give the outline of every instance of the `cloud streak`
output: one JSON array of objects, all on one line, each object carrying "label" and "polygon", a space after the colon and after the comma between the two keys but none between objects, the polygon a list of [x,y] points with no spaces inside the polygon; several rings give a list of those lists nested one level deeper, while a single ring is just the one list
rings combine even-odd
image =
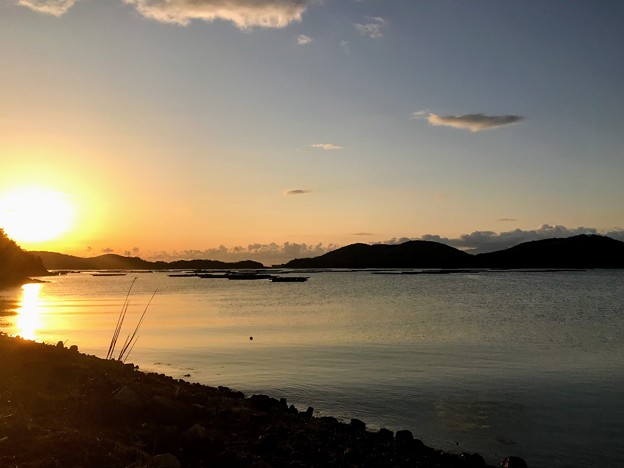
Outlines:
[{"label": "cloud streak", "polygon": [[17,4],[28,8],[36,12],[56,16],[60,16],[67,12],[76,2],[78,0],[18,0]]},{"label": "cloud streak", "polygon": [[323,245],[322,243],[311,245],[304,243],[296,243],[286,242],[282,244],[272,243],[265,244],[257,243],[244,246],[226,247],[222,245],[218,247],[204,250],[188,250],[168,252],[163,251],[146,255],[146,259],[154,261],[160,260],[165,261],[173,261],[183,259],[206,259],[233,262],[245,260],[255,260],[267,265],[282,264],[295,258],[306,258],[319,256],[340,247],[334,244]]},{"label": "cloud streak", "polygon": [[359,33],[374,39],[380,39],[383,37],[383,33],[382,29],[386,24],[386,20],[380,17],[369,18],[371,21],[367,23],[355,23],[354,26]]},{"label": "cloud streak", "polygon": [[[497,128],[513,124],[521,121],[524,117],[513,115],[489,116],[481,113],[473,114],[442,116],[433,113],[429,113],[426,118],[430,125],[437,126],[443,126],[468,130],[474,133]],[[411,115],[414,119],[423,114],[415,113]]]},{"label": "cloud streak", "polygon": [[577,228],[569,228],[559,225],[551,225],[545,224],[536,229],[530,230],[517,229],[510,231],[497,233],[492,231],[475,231],[469,234],[464,234],[456,238],[448,238],[429,234],[421,237],[421,240],[426,240],[438,242],[473,253],[483,253],[506,249],[525,242],[554,238],[565,238],[582,234],[601,234],[616,239],[624,241],[624,230],[618,229],[605,232],[600,232],[594,228],[579,227]]},{"label": "cloud streak", "polygon": [[343,148],[344,147],[338,145],[330,144],[324,143],[326,144],[314,144],[310,145],[310,147],[318,149],[323,149],[321,150],[327,151],[342,150]]},{"label": "cloud streak", "polygon": [[313,0],[124,0],[124,2],[135,7],[140,14],[146,17],[160,22],[186,25],[193,20],[201,20],[209,22],[217,20],[231,21],[240,29],[247,30],[257,27],[266,28],[283,28],[294,22],[300,22],[303,14]]},{"label": "cloud streak", "polygon": [[296,195],[300,195],[304,194],[311,193],[311,190],[299,189],[292,189],[294,190],[289,190],[285,191],[285,195],[290,196]]},{"label": "cloud streak", "polygon": [[304,34],[301,34],[297,36],[297,44],[300,45],[305,45],[310,44],[313,40],[312,38]]}]

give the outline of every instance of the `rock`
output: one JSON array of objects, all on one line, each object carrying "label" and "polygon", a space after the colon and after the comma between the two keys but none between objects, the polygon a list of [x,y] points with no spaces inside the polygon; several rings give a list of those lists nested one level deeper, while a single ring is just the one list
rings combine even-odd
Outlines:
[{"label": "rock", "polygon": [[72,347],[71,345],[69,349],[72,353],[73,352],[77,353],[78,351],[78,346],[76,345],[72,345]]},{"label": "rock", "polygon": [[141,405],[141,400],[138,394],[133,390],[127,386],[125,386],[115,392],[113,397],[116,402],[120,404],[129,408],[139,408]]},{"label": "rock", "polygon": [[414,438],[412,433],[408,430],[400,430],[396,432],[396,443],[399,445],[404,445],[411,444],[412,441],[413,443]]},{"label": "rock", "polygon": [[309,406],[306,411],[303,415],[305,417],[311,418],[313,416],[314,408],[310,406]]},{"label": "rock", "polygon": [[252,408],[260,410],[266,411],[270,410],[272,406],[277,406],[280,404],[276,400],[266,395],[261,394],[257,395],[251,395],[250,401]]},{"label": "rock", "polygon": [[179,461],[175,456],[170,453],[164,454],[159,454],[153,457],[152,463],[150,464],[150,468],[181,468],[181,465]]},{"label": "rock", "polygon": [[388,443],[393,441],[394,437],[394,432],[385,428],[380,428],[377,434],[379,440],[383,443]]},{"label": "rock", "polygon": [[527,464],[526,463],[522,458],[513,456],[509,456],[504,459],[501,464],[501,468],[528,468]]},{"label": "rock", "polygon": [[364,432],[366,429],[366,424],[362,421],[358,419],[351,419],[350,426],[352,429],[358,432]]},{"label": "rock", "polygon": [[57,348],[64,348],[64,345],[63,341],[58,341],[56,345]]},{"label": "rock", "polygon": [[468,453],[464,452],[459,455],[460,459],[468,463],[467,467],[468,466],[476,468],[481,468],[487,466],[484,458],[480,455],[476,453]]},{"label": "rock", "polygon": [[181,435],[187,441],[194,442],[198,442],[207,440],[208,436],[207,432],[205,428],[199,424],[195,424]]}]

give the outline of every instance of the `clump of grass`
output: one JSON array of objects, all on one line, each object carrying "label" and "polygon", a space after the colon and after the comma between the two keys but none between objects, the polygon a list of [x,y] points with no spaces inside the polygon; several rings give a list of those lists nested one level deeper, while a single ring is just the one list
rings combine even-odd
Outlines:
[{"label": "clump of grass", "polygon": [[[130,294],[137,277],[135,277],[130,285],[120,312],[114,332],[111,340],[106,358],[107,360],[111,360],[115,359],[115,350],[119,336],[123,326],[130,302]],[[135,345],[139,337],[138,332],[141,326],[147,311],[157,291],[154,291],[138,321],[132,333],[128,333],[117,358],[118,361],[125,362]]]}]

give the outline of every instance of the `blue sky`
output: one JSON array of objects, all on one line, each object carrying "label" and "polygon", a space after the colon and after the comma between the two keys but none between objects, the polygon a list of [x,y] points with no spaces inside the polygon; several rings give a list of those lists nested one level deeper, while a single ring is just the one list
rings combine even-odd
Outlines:
[{"label": "blue sky", "polygon": [[111,0],[1,0],[0,5],[0,131],[1,186],[44,184],[77,199],[82,215],[74,233],[56,247],[72,253],[133,250],[145,256],[206,255],[223,245],[228,254],[255,246],[321,251],[332,246],[434,235],[456,240],[472,233],[527,233],[527,238],[556,225],[559,232],[620,233],[624,225],[624,135],[621,114],[624,104],[624,5],[621,1],[557,0],[546,1],[290,0]]}]

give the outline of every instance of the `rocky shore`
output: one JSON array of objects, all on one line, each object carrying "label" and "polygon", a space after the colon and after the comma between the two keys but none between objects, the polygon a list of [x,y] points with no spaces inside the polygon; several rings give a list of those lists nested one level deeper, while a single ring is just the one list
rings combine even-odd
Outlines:
[{"label": "rocky shore", "polygon": [[[313,407],[301,412],[284,400],[277,400],[265,395],[254,395],[248,398],[241,393],[224,387],[215,388],[174,379],[163,375],[142,372],[132,365],[81,354],[77,349],[41,344],[0,334],[0,466],[23,467],[311,467],[489,467],[479,454],[449,454],[426,446],[408,431],[368,431],[363,421],[341,422],[331,417],[315,417]],[[527,467],[523,460],[510,456],[500,463],[506,468]]]}]

